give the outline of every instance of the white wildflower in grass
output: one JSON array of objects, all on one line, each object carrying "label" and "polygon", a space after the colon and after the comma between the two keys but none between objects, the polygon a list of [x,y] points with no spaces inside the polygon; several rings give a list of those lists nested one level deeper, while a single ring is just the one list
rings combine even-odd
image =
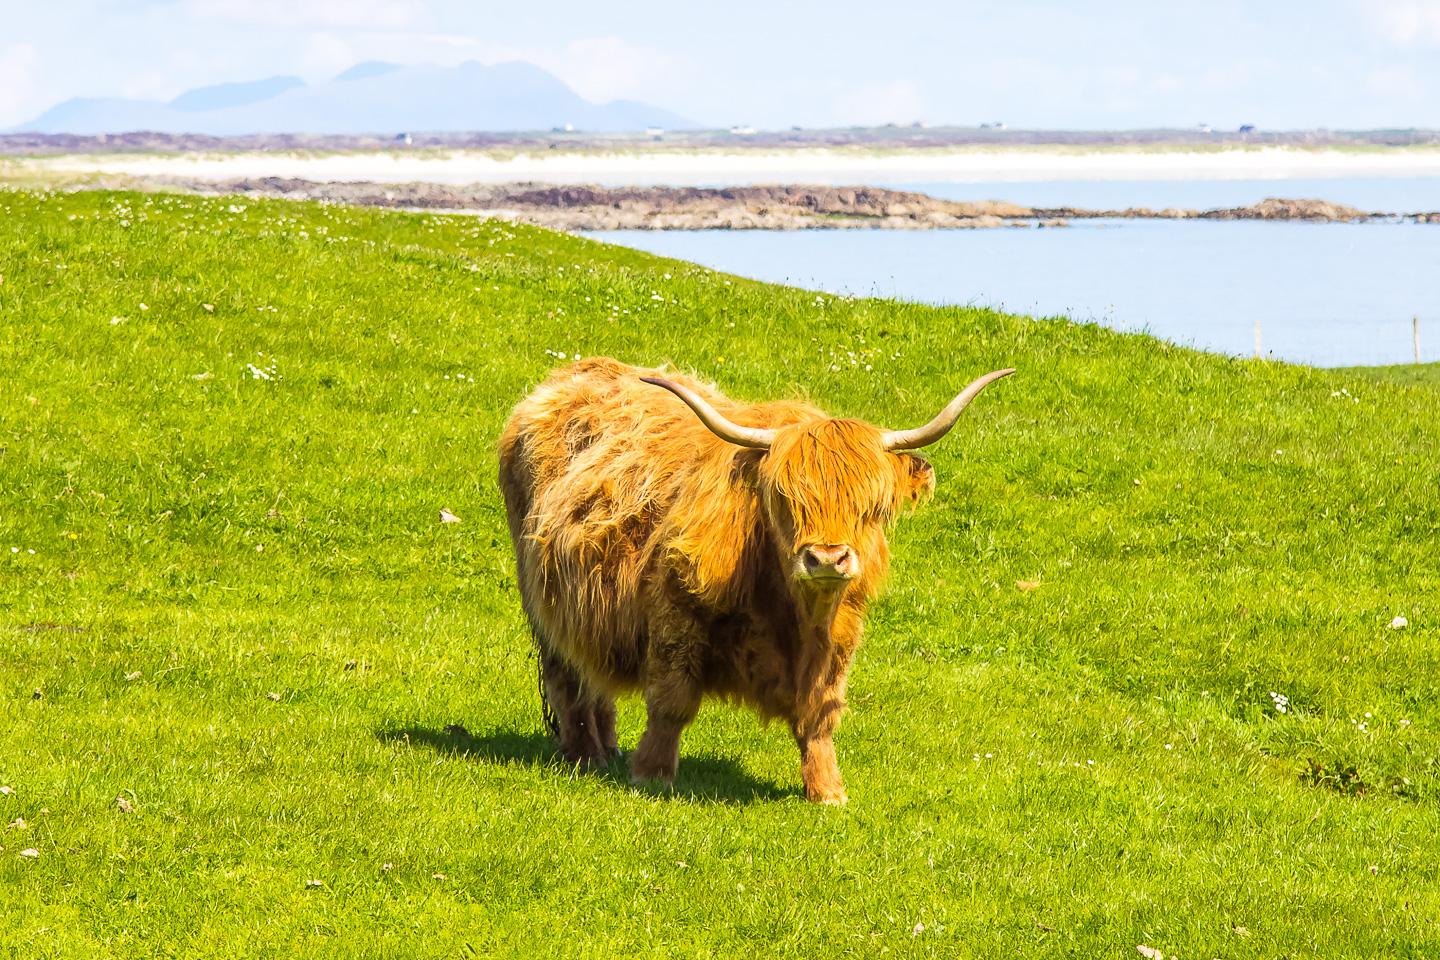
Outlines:
[{"label": "white wildflower in grass", "polygon": [[263,352],[257,351],[257,357],[260,363],[248,362],[245,367],[254,380],[270,381],[284,379],[278,372],[278,363],[272,356],[266,364],[266,356]]},{"label": "white wildflower in grass", "polygon": [[1408,619],[1403,616],[1399,616],[1397,615],[1389,624],[1390,629],[1398,630],[1407,628],[1409,624]]},{"label": "white wildflower in grass", "polygon": [[1289,699],[1286,695],[1271,690],[1268,695],[1271,697],[1274,708],[1278,713],[1283,714],[1288,713],[1290,703]]}]

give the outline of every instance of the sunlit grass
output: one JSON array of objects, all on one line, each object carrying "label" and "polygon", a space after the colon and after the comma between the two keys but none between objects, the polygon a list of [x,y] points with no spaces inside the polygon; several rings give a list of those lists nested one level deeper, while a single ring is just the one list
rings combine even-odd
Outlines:
[{"label": "sunlit grass", "polygon": [[1354,367],[1347,371],[1356,375],[1384,382],[1402,385],[1431,387],[1440,386],[1440,361],[1428,363],[1373,367]]},{"label": "sunlit grass", "polygon": [[[1371,375],[1212,357],[1091,326],[785,290],[538,229],[467,219],[224,198],[0,192],[0,786],[0,940],[18,956],[973,955],[1136,956],[1141,944],[1181,957],[1429,955],[1439,951],[1440,673],[1437,669],[1440,391],[1379,383]],[[742,398],[808,395],[831,411],[904,427],[921,421],[976,373],[1010,364],[1022,372],[987,392],[932,457],[940,479],[937,499],[897,527],[892,589],[875,611],[852,680],[852,710],[837,739],[852,803],[832,811],[803,802],[794,745],[744,712],[711,704],[686,736],[675,796],[633,791],[620,768],[588,777],[562,768],[541,732],[535,678],[495,482],[494,441],[507,410],[565,354],[693,368]],[[622,713],[622,743],[632,747],[643,719],[632,702]]]}]

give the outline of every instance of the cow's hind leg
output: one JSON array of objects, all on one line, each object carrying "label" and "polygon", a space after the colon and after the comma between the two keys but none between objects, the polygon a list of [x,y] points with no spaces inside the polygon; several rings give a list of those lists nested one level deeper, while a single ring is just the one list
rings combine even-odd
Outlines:
[{"label": "cow's hind leg", "polygon": [[600,743],[608,758],[618,757],[621,752],[619,748],[616,728],[617,714],[614,698],[601,694],[597,694],[594,701],[593,716],[594,724]]},{"label": "cow's hind leg", "polygon": [[613,699],[596,691],[565,661],[541,647],[541,674],[545,700],[553,719],[552,728],[559,738],[562,755],[568,763],[590,766],[601,766],[618,753],[615,728],[615,708]]}]

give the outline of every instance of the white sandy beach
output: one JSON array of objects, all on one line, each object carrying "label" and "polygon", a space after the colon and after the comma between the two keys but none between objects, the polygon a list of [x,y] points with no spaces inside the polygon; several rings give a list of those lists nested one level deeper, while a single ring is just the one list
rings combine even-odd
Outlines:
[{"label": "white sandy beach", "polygon": [[144,176],[170,175],[214,180],[266,176],[294,177],[320,181],[430,182],[448,184],[528,181],[614,185],[737,185],[780,182],[829,184],[1083,180],[1198,180],[1440,176],[1440,150],[1420,148],[1321,149],[1267,148],[1208,151],[1041,148],[1014,150],[930,149],[896,152],[805,149],[744,152],[673,151],[504,153],[466,150],[414,153],[399,151],[325,154],[263,153],[164,155],[124,153],[62,156],[26,161],[34,168],[67,173],[113,173]]}]

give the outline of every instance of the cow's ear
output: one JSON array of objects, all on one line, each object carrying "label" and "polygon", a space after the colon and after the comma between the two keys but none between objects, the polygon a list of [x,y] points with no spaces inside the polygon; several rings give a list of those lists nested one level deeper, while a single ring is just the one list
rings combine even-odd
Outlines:
[{"label": "cow's ear", "polygon": [[916,504],[926,499],[933,493],[935,486],[935,473],[931,464],[922,457],[907,452],[897,454],[899,465],[901,499],[903,504]]}]

